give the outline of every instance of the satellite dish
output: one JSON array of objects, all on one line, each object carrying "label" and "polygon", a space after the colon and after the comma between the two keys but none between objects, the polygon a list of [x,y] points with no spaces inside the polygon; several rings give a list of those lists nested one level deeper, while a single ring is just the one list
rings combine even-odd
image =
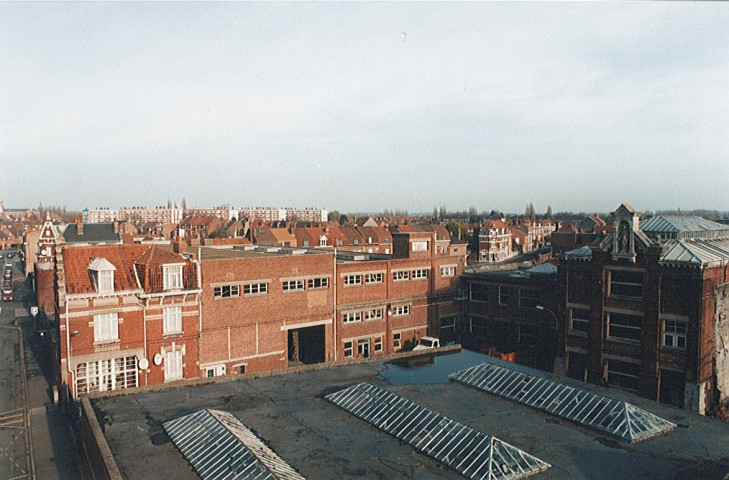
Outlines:
[{"label": "satellite dish", "polygon": [[140,370],[146,370],[149,366],[149,362],[147,358],[144,358],[140,359],[138,364]]},{"label": "satellite dish", "polygon": [[157,366],[161,365],[162,361],[162,355],[158,353],[153,357],[153,361],[156,366]]}]

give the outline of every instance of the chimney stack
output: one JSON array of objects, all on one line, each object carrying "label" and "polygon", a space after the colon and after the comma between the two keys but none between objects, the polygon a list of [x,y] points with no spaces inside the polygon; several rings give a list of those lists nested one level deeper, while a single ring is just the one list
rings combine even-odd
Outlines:
[{"label": "chimney stack", "polygon": [[118,234],[119,232],[119,223],[115,217],[113,220],[113,230],[115,234]]},{"label": "chimney stack", "polygon": [[79,219],[77,222],[77,234],[80,236],[84,234],[84,228],[83,219]]}]

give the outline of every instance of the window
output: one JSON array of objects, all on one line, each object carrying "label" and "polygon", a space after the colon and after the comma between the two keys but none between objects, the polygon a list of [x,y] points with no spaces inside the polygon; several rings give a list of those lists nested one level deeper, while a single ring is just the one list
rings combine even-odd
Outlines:
[{"label": "window", "polygon": [[283,281],[282,283],[283,291],[304,291],[304,280],[290,280],[288,281]]},{"label": "window", "polygon": [[366,321],[373,320],[379,320],[383,319],[383,309],[375,309],[371,310],[365,311],[365,319]]},{"label": "window", "polygon": [[610,290],[609,294],[612,296],[617,296],[635,299],[642,299],[643,277],[643,272],[639,271],[625,270],[610,270]]},{"label": "window", "polygon": [[218,298],[239,297],[240,293],[240,286],[236,284],[234,285],[226,285],[218,286],[214,287],[214,297]]},{"label": "window", "polygon": [[177,380],[183,378],[182,351],[177,350],[165,353],[164,368],[164,377],[165,381]]},{"label": "window", "polygon": [[409,271],[393,271],[393,281],[404,281],[409,280]]},{"label": "window", "polygon": [[118,340],[118,314],[115,312],[110,313],[98,314],[94,316],[94,342],[105,342]]},{"label": "window", "polygon": [[524,308],[535,308],[538,303],[538,297],[537,290],[531,289],[519,288],[519,307]]},{"label": "window", "polygon": [[137,366],[136,357],[130,356],[89,362],[79,363],[76,368],[76,395],[94,392],[131,388],[137,387]]},{"label": "window", "polygon": [[267,283],[255,283],[253,284],[247,284],[243,286],[244,296],[262,294],[267,294]]},{"label": "window", "polygon": [[638,381],[638,377],[640,369],[640,365],[638,364],[610,359],[608,361],[608,383],[612,386],[616,386],[631,390],[637,390]]},{"label": "window", "polygon": [[428,278],[428,269],[417,269],[412,271],[412,278],[413,280],[420,279],[424,279]]},{"label": "window", "polygon": [[325,277],[319,277],[315,278],[308,279],[308,289],[320,289],[328,288],[329,284],[329,279]]},{"label": "window", "polygon": [[97,272],[98,278],[98,293],[114,292],[114,270],[102,270]]},{"label": "window", "polygon": [[397,332],[393,334],[393,345],[394,349],[399,349],[402,347],[401,338],[401,332]]},{"label": "window", "polygon": [[488,289],[486,284],[470,283],[470,299],[473,301],[488,302]]},{"label": "window", "polygon": [[451,277],[455,276],[455,266],[444,266],[446,267],[441,267],[441,276],[444,277]]},{"label": "window", "polygon": [[303,246],[307,247],[309,246],[309,242],[308,240],[304,240],[303,242]]},{"label": "window", "polygon": [[427,251],[427,241],[416,241],[412,242],[412,251],[414,252]]},{"label": "window", "polygon": [[452,316],[442,317],[440,320],[440,337],[442,340],[449,341],[455,339],[456,325],[456,316],[454,315]]},{"label": "window", "polygon": [[183,287],[182,276],[182,265],[177,266],[163,266],[163,288],[166,290],[175,289],[179,289]]},{"label": "window", "polygon": [[351,341],[345,341],[344,344],[344,357],[353,357],[353,342]]},{"label": "window", "polygon": [[398,316],[409,315],[410,313],[410,306],[408,305],[400,305],[402,306],[397,306],[392,308],[392,315],[394,316]]},{"label": "window", "polygon": [[685,350],[686,346],[687,322],[678,320],[664,320],[664,326],[663,345],[667,347]]},{"label": "window", "polygon": [[590,310],[582,308],[570,308],[570,329],[571,333],[575,333],[585,335],[587,334],[589,325]]},{"label": "window", "polygon": [[182,311],[181,306],[173,306],[171,307],[165,307],[163,311],[163,334],[165,335],[169,334],[182,333]]},{"label": "window", "polygon": [[498,287],[499,291],[499,305],[503,306],[507,306],[508,304],[508,288],[504,286],[500,286]]},{"label": "window", "polygon": [[488,318],[483,316],[469,316],[469,331],[474,334],[474,337],[479,338],[486,338],[488,335]]},{"label": "window", "polygon": [[611,312],[607,314],[608,332],[608,337],[615,339],[626,340],[634,342],[641,342],[642,322],[642,316]]},{"label": "window", "polygon": [[361,285],[362,283],[362,276],[360,275],[345,275],[344,278],[344,284],[345,286],[352,285]]},{"label": "window", "polygon": [[327,238],[325,236],[321,236],[320,239],[320,246],[326,246],[327,244]]},{"label": "window", "polygon": [[357,349],[358,355],[364,358],[369,358],[370,354],[370,343],[369,339],[359,339],[357,342]]},{"label": "window", "polygon": [[376,336],[378,337],[374,337],[374,351],[377,352],[382,352],[383,348],[383,340],[382,336]]},{"label": "window", "polygon": [[362,321],[361,312],[348,312],[350,313],[345,313],[342,315],[343,321],[343,323],[351,323],[358,322]]},{"label": "window", "polygon": [[383,282],[383,274],[381,273],[367,273],[369,274],[365,274],[365,284],[378,284]]},{"label": "window", "polygon": [[226,367],[225,365],[217,365],[219,366],[209,367],[205,369],[205,377],[207,378],[211,378],[219,376],[223,376],[225,375]]}]

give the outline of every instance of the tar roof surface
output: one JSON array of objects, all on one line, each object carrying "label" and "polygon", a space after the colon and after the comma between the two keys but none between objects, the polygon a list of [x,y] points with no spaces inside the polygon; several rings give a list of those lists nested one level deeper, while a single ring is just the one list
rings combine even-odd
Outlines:
[{"label": "tar roof surface", "polygon": [[[323,480],[343,478],[422,479],[456,479],[462,477],[383,432],[327,402],[325,395],[364,381],[375,384],[482,432],[492,435],[551,464],[553,468],[532,477],[536,479],[631,478],[675,479],[694,478],[720,479],[729,472],[729,425],[716,420],[646,400],[612,389],[608,390],[562,378],[559,381],[632,403],[678,425],[672,432],[635,444],[619,440],[542,412],[448,381],[443,371],[433,374],[444,383],[418,383],[391,385],[378,372],[393,369],[379,361],[288,375],[274,376],[95,399],[93,403],[105,425],[105,436],[125,478],[197,478],[179,451],[167,440],[160,423],[205,408],[212,408],[231,412],[304,477]],[[447,362],[450,372],[466,367],[455,365],[452,359],[422,368],[438,368]]]},{"label": "tar roof surface", "polygon": [[[231,247],[222,248],[200,247],[202,261],[248,258],[259,258],[275,256],[289,256],[293,255],[292,251],[306,251],[300,255],[321,255],[328,254],[332,255],[334,251],[320,251],[302,248],[288,248],[272,246],[262,246],[258,247],[245,249],[243,248],[229,248]],[[199,258],[197,247],[190,247],[187,252]]]}]

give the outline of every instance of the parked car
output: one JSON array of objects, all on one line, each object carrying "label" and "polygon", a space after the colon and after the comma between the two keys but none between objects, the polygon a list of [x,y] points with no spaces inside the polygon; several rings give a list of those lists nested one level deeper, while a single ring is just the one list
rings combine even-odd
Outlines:
[{"label": "parked car", "polygon": [[440,343],[438,338],[426,336],[420,338],[418,345],[413,348],[413,351],[423,350],[435,348],[440,348]]},{"label": "parked car", "polygon": [[7,289],[3,288],[2,296],[2,300],[5,301],[12,301],[13,299],[13,292],[12,288]]}]

